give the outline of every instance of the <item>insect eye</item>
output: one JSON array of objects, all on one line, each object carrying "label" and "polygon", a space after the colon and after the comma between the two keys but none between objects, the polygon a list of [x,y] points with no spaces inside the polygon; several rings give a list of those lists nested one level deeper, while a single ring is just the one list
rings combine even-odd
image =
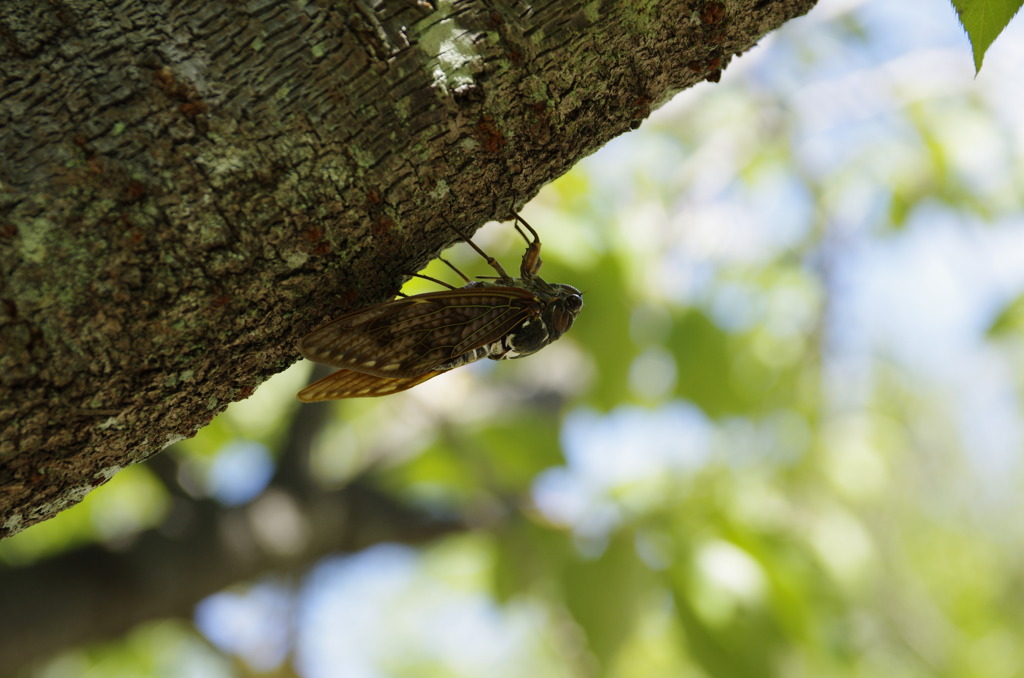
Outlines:
[{"label": "insect eye", "polygon": [[582,299],[580,295],[574,294],[564,298],[561,304],[556,304],[553,309],[552,320],[553,328],[557,334],[559,336],[568,330],[572,325],[582,306]]}]

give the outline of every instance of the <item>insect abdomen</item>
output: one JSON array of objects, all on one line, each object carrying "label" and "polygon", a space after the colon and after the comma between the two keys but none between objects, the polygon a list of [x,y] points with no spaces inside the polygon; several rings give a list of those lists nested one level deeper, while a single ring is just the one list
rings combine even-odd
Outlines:
[{"label": "insect abdomen", "polygon": [[479,347],[466,353],[462,354],[438,367],[437,370],[446,371],[489,357],[493,359],[501,359],[505,353],[509,350],[506,343],[510,335],[489,344]]}]

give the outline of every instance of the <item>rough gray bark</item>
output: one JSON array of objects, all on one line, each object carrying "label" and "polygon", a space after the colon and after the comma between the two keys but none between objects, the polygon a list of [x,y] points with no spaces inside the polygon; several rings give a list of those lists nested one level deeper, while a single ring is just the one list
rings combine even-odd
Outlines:
[{"label": "rough gray bark", "polygon": [[670,95],[703,79],[715,80],[730,58],[814,4],[814,0],[749,0],[640,3],[629,0],[527,2],[464,0],[433,6],[424,0],[364,0],[350,3],[108,0],[83,4],[48,0],[7,0],[0,9],[0,426],[0,535],[10,535],[75,503],[121,469],[198,430],[226,406],[296,359],[294,339],[331,315],[385,298],[452,238],[446,220],[471,231],[488,219],[507,217],[512,195],[526,197],[617,134],[634,127]]}]

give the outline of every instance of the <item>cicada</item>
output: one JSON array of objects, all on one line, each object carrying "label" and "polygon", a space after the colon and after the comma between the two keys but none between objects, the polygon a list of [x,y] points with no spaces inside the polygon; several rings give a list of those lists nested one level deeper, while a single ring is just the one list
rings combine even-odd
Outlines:
[{"label": "cicada", "polygon": [[[305,402],[358,397],[376,397],[403,391],[448,371],[484,358],[495,360],[519,358],[535,353],[568,332],[583,307],[582,293],[571,285],[545,282],[537,273],[542,263],[540,257],[541,243],[537,232],[516,213],[514,226],[527,243],[518,278],[510,277],[501,265],[458,230],[453,228],[499,275],[472,282],[442,257],[467,283],[462,287],[403,297],[350,312],[314,330],[300,341],[297,348],[305,358],[341,369],[299,391],[298,398]],[[531,239],[520,226],[530,231]]]}]

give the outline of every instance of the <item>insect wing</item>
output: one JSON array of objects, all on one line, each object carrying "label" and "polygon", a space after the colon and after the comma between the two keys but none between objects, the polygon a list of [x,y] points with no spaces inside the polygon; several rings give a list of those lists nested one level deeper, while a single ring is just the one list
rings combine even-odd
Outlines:
[{"label": "insect wing", "polygon": [[498,340],[528,318],[540,315],[542,303],[532,292],[521,288],[489,285],[428,293],[391,301],[347,314],[310,333],[299,343],[299,350],[307,358],[316,362],[389,379],[418,377],[464,354]]},{"label": "insect wing", "polygon": [[374,397],[388,395],[406,390],[443,373],[442,371],[432,371],[410,378],[389,378],[342,369],[307,386],[297,394],[300,401],[311,402],[358,397]]}]

